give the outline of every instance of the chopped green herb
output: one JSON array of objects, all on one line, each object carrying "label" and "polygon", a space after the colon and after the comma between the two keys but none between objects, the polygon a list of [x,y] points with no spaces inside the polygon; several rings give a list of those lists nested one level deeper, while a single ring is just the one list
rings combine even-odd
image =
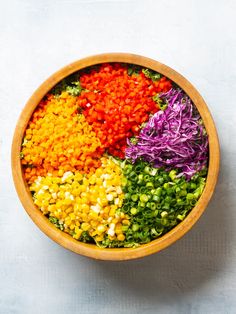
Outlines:
[{"label": "chopped green herb", "polygon": [[78,96],[81,92],[82,91],[82,87],[80,85],[79,78],[78,74],[73,74],[66,78],[61,81],[56,85],[54,87],[51,91],[51,93],[58,97],[63,91],[69,91],[67,92],[74,96]]},{"label": "chopped green herb", "polygon": [[54,217],[50,216],[49,219],[50,222],[55,225],[58,229],[63,230],[64,230],[64,228],[63,223],[62,225],[56,217]]},{"label": "chopped green herb", "polygon": [[154,71],[146,68],[147,69],[142,69],[142,73],[148,78],[149,78],[153,81],[156,81],[160,79],[161,78],[161,74]]},{"label": "chopped green herb", "polygon": [[83,90],[81,86],[79,81],[75,82],[72,82],[71,85],[66,87],[66,91],[73,96],[76,96],[80,95],[81,91]]},{"label": "chopped green herb", "polygon": [[141,67],[136,65],[129,65],[127,71],[128,75],[130,76],[134,74],[137,75],[140,73],[141,69]]},{"label": "chopped green herb", "polygon": [[188,182],[184,176],[178,177],[178,171],[174,169],[168,172],[160,167],[160,169],[154,168],[146,162],[139,160],[132,164],[127,162],[122,169],[126,180],[126,185],[122,186],[124,194],[124,199],[121,211],[129,215],[131,224],[123,230],[126,237],[126,242],[130,243],[131,247],[135,243],[146,243],[166,233],[183,220],[196,203],[204,188],[206,179],[204,171],[195,175]]},{"label": "chopped green herb", "polygon": [[159,97],[159,94],[157,94],[151,98],[157,103],[159,108],[164,111],[168,106],[167,102],[163,102],[165,101],[163,99]]}]

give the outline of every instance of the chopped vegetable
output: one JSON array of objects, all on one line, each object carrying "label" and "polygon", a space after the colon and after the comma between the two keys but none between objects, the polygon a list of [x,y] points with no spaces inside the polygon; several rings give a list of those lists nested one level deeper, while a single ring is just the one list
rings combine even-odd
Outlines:
[{"label": "chopped vegetable", "polygon": [[130,227],[126,229],[125,233],[126,239],[126,245],[135,246],[139,243],[146,243],[166,233],[186,217],[186,216],[196,203],[200,196],[205,186],[205,177],[206,171],[197,174],[188,181],[183,177],[178,177],[178,170],[172,170],[168,172],[163,169],[157,169],[152,167],[147,163],[142,161],[138,161],[134,164],[126,164],[123,169],[123,173],[127,180],[127,184],[123,187],[124,195],[123,205],[121,210],[130,217]]},{"label": "chopped vegetable", "polygon": [[184,175],[189,179],[194,174],[207,166],[208,154],[208,138],[203,125],[202,125],[200,116],[194,107],[191,101],[181,89],[176,90],[172,89],[169,92],[160,94],[159,97],[168,104],[167,110],[156,112],[150,119],[146,125],[141,131],[136,144],[132,144],[129,140],[129,146],[126,150],[126,157],[131,159],[134,162],[140,158],[150,163],[155,167],[166,167],[167,170],[174,168],[180,169],[179,176]]},{"label": "chopped vegetable", "polygon": [[78,170],[84,172],[94,171],[100,164],[100,158],[104,150],[101,149],[101,144],[92,128],[88,123],[83,115],[78,115],[76,98],[64,91],[60,96],[56,97],[49,96],[41,102],[33,114],[25,135],[25,142],[22,148],[21,154],[22,158],[22,164],[25,168],[25,175],[27,182],[32,183],[39,176],[45,176],[49,173],[55,175],[62,176],[65,171],[74,171]]},{"label": "chopped vegetable", "polygon": [[97,136],[101,142],[102,148],[107,150],[110,154],[124,159],[124,152],[127,145],[126,139],[140,133],[140,125],[148,120],[150,114],[154,114],[159,108],[151,97],[162,91],[168,91],[171,87],[171,82],[165,78],[160,82],[152,82],[152,80],[141,73],[140,75],[131,75],[139,73],[139,67],[135,66],[128,68],[118,64],[104,64],[98,71],[89,73],[82,74],[80,77],[81,86],[87,91],[82,92],[78,100],[78,106],[82,108],[87,121],[93,128]]},{"label": "chopped vegetable", "polygon": [[85,176],[78,172],[74,174],[71,172],[65,172],[62,178],[52,176],[40,177],[30,186],[30,190],[34,193],[34,202],[56,227],[70,234],[76,239],[81,239],[81,241],[92,240],[97,243],[102,242],[106,237],[108,240],[125,241],[125,235],[121,228],[129,223],[129,216],[119,211],[122,206],[123,198],[123,193],[121,188],[122,172],[119,166],[115,164],[112,160],[102,157],[102,166],[93,173]]},{"label": "chopped vegetable", "polygon": [[161,78],[161,74],[156,72],[149,69],[143,69],[142,72],[146,77],[152,79],[154,81],[156,81],[160,79]]}]

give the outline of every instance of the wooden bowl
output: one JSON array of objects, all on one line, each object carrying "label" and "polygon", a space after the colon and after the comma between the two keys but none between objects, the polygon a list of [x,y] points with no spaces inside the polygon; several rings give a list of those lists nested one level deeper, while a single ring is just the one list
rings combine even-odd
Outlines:
[{"label": "wooden bowl", "polygon": [[[186,232],[190,230],[202,214],[206,207],[213,193],[217,180],[219,169],[220,153],[217,132],[212,118],[208,108],[202,97],[189,81],[168,66],[148,58],[138,55],[122,53],[107,53],[93,56],[82,59],[66,66],[47,79],[33,94],[28,101],[21,114],[15,130],[12,146],[12,170],[15,186],[19,197],[26,211],[38,227],[48,236],[62,246],[76,253],[97,259],[106,260],[128,260],[143,257],[157,252],[167,247],[183,236]],[[71,74],[86,67],[107,62],[121,62],[135,64],[152,69],[164,75],[179,85],[192,100],[198,109],[206,128],[209,138],[209,166],[205,189],[202,194],[196,205],[191,211],[186,218],[169,232],[157,239],[142,245],[137,248],[100,248],[92,244],[88,244],[77,241],[69,235],[55,227],[49,221],[34,204],[32,197],[27,184],[24,179],[20,158],[21,145],[25,130],[33,112],[43,97],[61,80]]]}]

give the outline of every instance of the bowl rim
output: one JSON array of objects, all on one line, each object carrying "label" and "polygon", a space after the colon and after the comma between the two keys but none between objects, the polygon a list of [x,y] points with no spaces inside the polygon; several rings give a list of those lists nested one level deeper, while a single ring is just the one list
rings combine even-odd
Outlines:
[{"label": "bowl rim", "polygon": [[[204,211],[213,194],[219,173],[220,159],[220,150],[218,136],[214,122],[209,110],[203,98],[192,84],[183,76],[168,66],[152,59],[139,55],[127,53],[113,52],[94,55],[78,60],[63,67],[53,74],[38,87],[29,99],[23,109],[18,120],[13,137],[11,155],[11,163],[13,179],[18,196],[25,210],[37,226],[50,238],[65,248],[82,255],[96,259],[117,261],[135,259],[159,252],[175,242],[188,232],[198,220]],[[114,62],[136,64],[156,71],[164,75],[180,86],[191,99],[197,108],[202,118],[208,134],[209,142],[209,165],[206,185],[202,194],[194,208],[189,213],[185,219],[166,234],[146,244],[143,244],[136,248],[100,248],[93,244],[82,243],[74,239],[69,235],[53,226],[46,217],[35,206],[27,184],[23,176],[22,168],[20,158],[21,145],[25,130],[32,114],[39,103],[46,94],[60,81],[67,76],[84,68],[97,64]]]}]

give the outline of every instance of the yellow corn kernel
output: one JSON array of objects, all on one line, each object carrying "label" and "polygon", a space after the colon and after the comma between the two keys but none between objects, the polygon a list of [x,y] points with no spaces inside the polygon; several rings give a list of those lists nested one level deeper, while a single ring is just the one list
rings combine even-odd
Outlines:
[{"label": "yellow corn kernel", "polygon": [[117,224],[119,220],[118,218],[114,218],[113,220],[112,218],[112,223]]},{"label": "yellow corn kernel", "polygon": [[87,188],[88,185],[89,187],[89,180],[85,178],[83,180],[83,185]]},{"label": "yellow corn kernel", "polygon": [[119,177],[115,177],[112,181],[112,185],[117,186],[121,185],[120,184],[120,180],[121,181]]},{"label": "yellow corn kernel", "polygon": [[50,189],[51,190],[55,193],[57,193],[59,189],[58,185],[57,184],[53,184]]},{"label": "yellow corn kernel", "polygon": [[102,207],[107,205],[108,204],[108,200],[105,198],[100,198],[100,196],[97,200],[98,205],[100,205]]},{"label": "yellow corn kernel", "polygon": [[103,212],[104,210],[104,214],[108,214],[110,211],[110,206],[106,206],[105,208],[104,206]]},{"label": "yellow corn kernel", "polygon": [[109,216],[112,217],[114,216],[116,212],[116,208],[115,208],[111,206],[111,208],[109,212]]},{"label": "yellow corn kernel", "polygon": [[97,235],[97,231],[95,230],[93,231],[92,231],[88,234],[91,234],[89,235],[93,237]]},{"label": "yellow corn kernel", "polygon": [[87,222],[88,220],[88,215],[85,213],[81,213],[81,215],[80,215],[82,219],[82,221]]},{"label": "yellow corn kernel", "polygon": [[71,219],[71,220],[75,220],[75,216],[76,217],[74,213],[70,213],[69,216]]},{"label": "yellow corn kernel", "polygon": [[90,206],[84,203],[84,204],[81,205],[81,210],[85,213],[89,213],[90,209]]},{"label": "yellow corn kernel", "polygon": [[60,176],[63,176],[64,171],[61,169],[58,171],[58,175]]},{"label": "yellow corn kernel", "polygon": [[74,177],[74,178],[76,181],[80,181],[84,178],[83,177],[81,173],[76,173]]},{"label": "yellow corn kernel", "polygon": [[71,223],[71,219],[68,215],[65,219],[65,223],[68,225],[72,224]]},{"label": "yellow corn kernel", "polygon": [[[122,225],[119,221],[117,224],[116,222],[116,227],[115,230],[121,230],[122,226]],[[115,222],[111,221],[114,223],[115,223]]]},{"label": "yellow corn kernel", "polygon": [[86,197],[82,197],[81,200],[82,204],[88,204],[89,203],[89,199]]},{"label": "yellow corn kernel", "polygon": [[80,206],[77,202],[74,206],[74,211],[76,212],[80,211]]},{"label": "yellow corn kernel", "polygon": [[97,177],[99,177],[103,174],[103,170],[100,168],[98,168],[95,173]]},{"label": "yellow corn kernel", "polygon": [[122,219],[126,216],[125,215],[122,211],[120,214],[120,218]]},{"label": "yellow corn kernel", "polygon": [[73,202],[74,201],[68,198],[67,198],[63,200],[63,204],[66,205],[71,205]]},{"label": "yellow corn kernel", "polygon": [[126,225],[130,225],[130,221],[126,219],[124,219],[123,221],[122,219],[122,224]]},{"label": "yellow corn kernel", "polygon": [[87,190],[87,186],[83,185],[81,185],[80,188],[81,192],[85,192]]},{"label": "yellow corn kernel", "polygon": [[58,197],[62,199],[64,199],[65,195],[64,196],[64,191],[60,190],[58,193]]},{"label": "yellow corn kernel", "polygon": [[97,176],[93,175],[89,178],[89,183],[92,184],[92,185],[96,183],[96,177]]},{"label": "yellow corn kernel", "polygon": [[64,212],[62,212],[61,217],[61,218],[66,219],[64,218],[68,215]]},{"label": "yellow corn kernel", "polygon": [[83,231],[83,230],[79,228],[76,226],[75,227],[74,231],[75,233],[73,237],[76,239],[79,239]]},{"label": "yellow corn kernel", "polygon": [[88,231],[90,228],[90,224],[85,222],[81,224],[81,229],[84,231]]},{"label": "yellow corn kernel", "polygon": [[103,180],[101,178],[97,178],[96,180],[96,184],[100,186],[103,184]]},{"label": "yellow corn kernel", "polygon": [[89,211],[88,218],[91,219],[96,220],[98,217],[98,213],[93,211],[91,211],[90,213]]},{"label": "yellow corn kernel", "polygon": [[98,233],[99,234],[104,233],[106,231],[106,227],[104,225],[100,224],[101,225],[98,225],[96,229]]},{"label": "yellow corn kernel", "polygon": [[104,236],[102,235],[98,235],[100,236],[96,236],[95,238],[96,242],[97,240],[98,242],[103,240],[104,238]]},{"label": "yellow corn kernel", "polygon": [[57,205],[52,204],[48,205],[48,211],[51,212],[55,211],[56,210],[56,206]]},{"label": "yellow corn kernel", "polygon": [[38,200],[41,201],[44,199],[44,193],[40,194],[38,194],[37,197]]},{"label": "yellow corn kernel", "polygon": [[54,213],[54,215],[56,218],[60,218],[60,212],[59,214],[56,210]]},{"label": "yellow corn kernel", "polygon": [[63,210],[68,214],[72,212],[73,212],[73,208],[70,206],[71,207],[66,207],[66,208],[65,210],[63,206],[62,205],[62,210]]},{"label": "yellow corn kernel", "polygon": [[118,233],[117,240],[120,241],[124,241],[125,239],[125,235],[121,233],[119,235]]},{"label": "yellow corn kernel", "polygon": [[69,227],[72,231],[75,227],[75,224],[73,223],[71,223]]},{"label": "yellow corn kernel", "polygon": [[81,189],[77,188],[73,190],[73,195],[75,196],[79,196],[80,194],[80,190]]},{"label": "yellow corn kernel", "polygon": [[34,202],[36,205],[40,207],[41,205],[41,200],[40,202],[37,198]]},{"label": "yellow corn kernel", "polygon": [[92,220],[91,219],[90,224],[93,228],[96,228],[98,224],[98,221],[94,220]]}]

